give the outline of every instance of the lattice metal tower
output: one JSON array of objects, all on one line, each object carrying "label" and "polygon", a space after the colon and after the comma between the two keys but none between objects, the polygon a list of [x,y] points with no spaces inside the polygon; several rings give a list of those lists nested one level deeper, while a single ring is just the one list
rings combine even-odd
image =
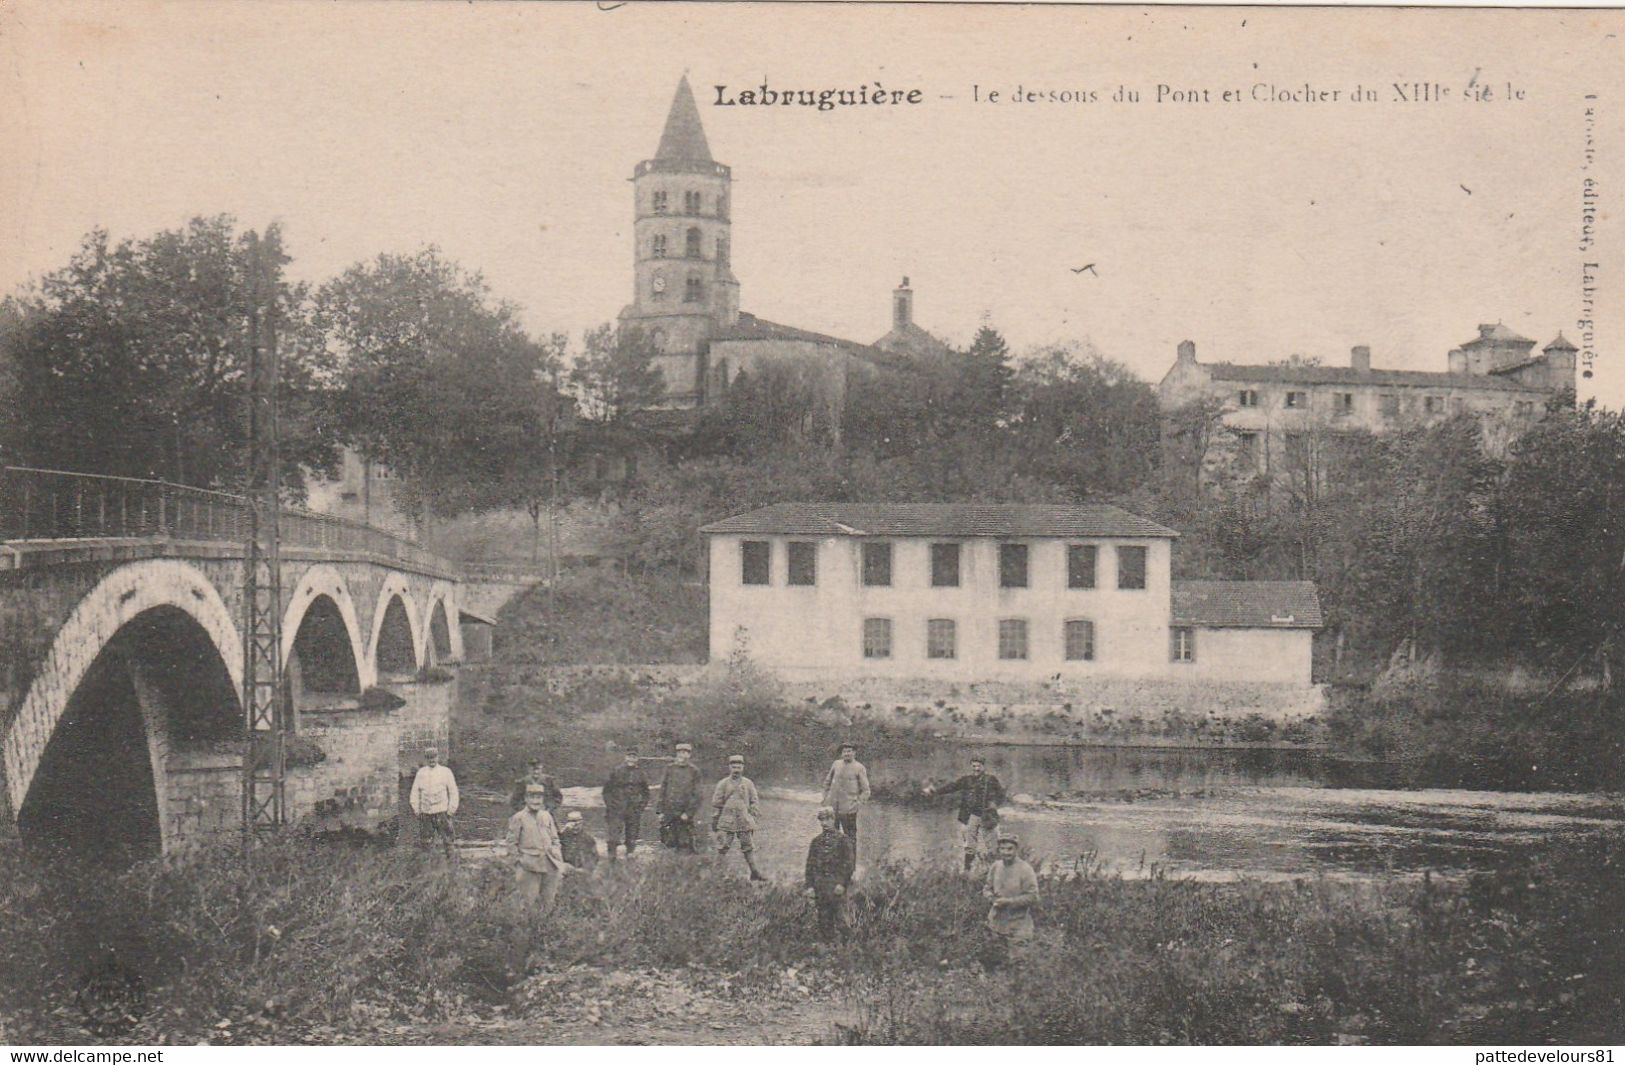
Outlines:
[{"label": "lattice metal tower", "polygon": [[250,232],[249,369],[249,477],[243,589],[244,649],[242,704],[244,713],[242,805],[244,855],[250,854],[257,838],[273,832],[285,822],[285,739],[289,717],[281,663],[280,490],[278,404],[279,359],[276,329],[277,282],[282,259],[277,231],[273,225],[263,239]]}]

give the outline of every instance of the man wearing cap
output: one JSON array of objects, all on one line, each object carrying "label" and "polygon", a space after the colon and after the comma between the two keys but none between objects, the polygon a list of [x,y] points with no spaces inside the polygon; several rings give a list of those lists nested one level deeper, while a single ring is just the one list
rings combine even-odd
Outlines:
[{"label": "man wearing cap", "polygon": [[1005,943],[1023,942],[1035,937],[1032,911],[1039,901],[1039,889],[1036,874],[1031,865],[1017,856],[1019,841],[1015,835],[1005,834],[998,839],[997,857],[989,869],[984,895],[992,904],[986,920],[989,929]]},{"label": "man wearing cap", "polygon": [[810,844],[806,862],[805,875],[806,894],[816,901],[820,933],[826,939],[832,939],[839,933],[844,933],[850,925],[848,893],[856,865],[856,841],[838,828],[836,810],[826,805],[818,810],[817,817],[822,829]]},{"label": "man wearing cap", "polygon": [[825,779],[823,804],[832,808],[838,828],[852,839],[855,848],[857,840],[857,824],[859,808],[870,800],[870,787],[866,769],[855,757],[857,747],[849,742],[841,745],[840,756],[832,765]]},{"label": "man wearing cap", "polygon": [[596,838],[588,831],[582,815],[579,811],[572,811],[567,815],[564,827],[560,831],[561,852],[565,863],[590,875],[594,872],[599,857]]},{"label": "man wearing cap", "polygon": [[628,858],[634,852],[641,825],[641,818],[650,798],[649,784],[639,764],[639,756],[636,749],[627,749],[623,763],[611,771],[602,788],[602,795],[605,811],[608,858],[613,861],[623,838]]},{"label": "man wearing cap", "polygon": [[736,841],[750,871],[750,880],[755,881],[766,881],[754,863],[752,839],[759,812],[759,798],[756,787],[751,780],[743,775],[744,757],[736,754],[728,758],[729,775],[718,782],[714,790],[712,800],[712,830],[719,835],[719,855],[725,855]]},{"label": "man wearing cap", "polygon": [[699,816],[703,800],[699,771],[690,762],[693,745],[685,742],[676,744],[673,761],[666,769],[662,780],[658,810],[660,817],[662,842],[667,846],[688,853],[695,853],[694,824]]},{"label": "man wearing cap", "polygon": [[543,785],[534,783],[527,786],[525,807],[509,817],[506,846],[516,861],[516,888],[520,903],[530,908],[539,907],[540,916],[545,918],[554,907],[564,871],[564,862],[559,834],[552,816],[545,808],[546,789]]},{"label": "man wearing cap", "polygon": [[553,776],[543,771],[543,762],[539,756],[530,760],[526,775],[517,781],[510,795],[510,806],[515,812],[525,806],[527,786],[532,783],[543,784],[545,799],[544,804],[549,813],[557,817],[557,810],[562,803],[563,795]]},{"label": "man wearing cap", "polygon": [[970,763],[971,772],[937,791],[927,785],[923,790],[924,795],[959,793],[958,817],[964,851],[964,870],[970,872],[979,853],[989,849],[996,839],[995,830],[998,819],[998,807],[1005,802],[1005,793],[997,777],[985,772],[985,764],[981,758],[972,758]]},{"label": "man wearing cap", "polygon": [[450,768],[439,763],[439,751],[429,746],[424,752],[425,763],[415,775],[409,798],[411,809],[417,818],[419,827],[419,847],[427,847],[434,839],[439,839],[447,856],[451,854],[453,839],[452,817],[459,807],[459,794],[455,777]]}]

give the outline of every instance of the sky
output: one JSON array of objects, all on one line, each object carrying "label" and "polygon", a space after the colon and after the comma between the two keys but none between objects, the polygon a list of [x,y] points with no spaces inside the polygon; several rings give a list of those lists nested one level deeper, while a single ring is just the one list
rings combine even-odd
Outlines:
[{"label": "sky", "polygon": [[[1188,338],[1202,360],[1260,362],[1301,354],[1343,365],[1352,345],[1370,345],[1374,366],[1443,371],[1447,352],[1497,320],[1544,345],[1560,331],[1584,347],[1577,321],[1593,316],[1595,365],[1580,394],[1625,407],[1625,263],[1619,214],[1625,126],[1619,11],[1104,8],[923,5],[500,4],[12,0],[0,9],[0,292],[63,266],[88,229],[139,238],[203,214],[230,213],[246,226],[281,223],[294,277],[319,282],[375,255],[435,244],[519,307],[531,331],[576,333],[612,318],[632,297],[632,167],[653,154],[678,77],[689,74],[714,156],[734,171],[732,252],[743,308],[767,319],[869,343],[889,330],[890,290],[909,275],[920,325],[957,344],[989,321],[1017,347],[1084,339],[1154,383]],[[718,106],[765,81],[772,88],[920,89],[920,104],[834,108]],[[1585,178],[1599,180],[1594,245],[1581,250]],[[1394,83],[1447,88],[1445,99],[1399,103]],[[1091,102],[1010,99],[1018,90],[1097,95]],[[1583,263],[1597,262],[1597,314],[1585,313]],[[1156,103],[1157,85],[1210,99]],[[1268,98],[1310,87],[1339,101]],[[1376,102],[1349,103],[1355,85],[1376,91]],[[1139,103],[1112,102],[1118,87],[1138,90]]]}]

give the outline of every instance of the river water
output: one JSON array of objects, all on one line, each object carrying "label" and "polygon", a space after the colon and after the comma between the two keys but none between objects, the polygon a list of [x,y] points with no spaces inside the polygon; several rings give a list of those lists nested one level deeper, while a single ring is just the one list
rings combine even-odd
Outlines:
[{"label": "river water", "polygon": [[[1014,801],[1005,807],[1003,828],[1019,834],[1024,849],[1045,862],[1083,861],[1126,876],[1165,875],[1209,879],[1415,874],[1426,870],[1445,875],[1500,865],[1555,842],[1625,828],[1625,798],[1620,795],[1476,790],[1448,787],[1395,786],[1394,767],[1336,762],[1312,752],[1053,747],[996,747],[985,751],[989,771],[997,775]],[[755,780],[762,792],[762,819],[756,842],[764,872],[798,877],[813,833],[825,760],[810,760],[805,768]],[[927,806],[874,801],[859,816],[859,865],[887,859],[955,861],[959,853],[952,797]],[[908,756],[875,755],[865,760],[873,783],[949,779],[966,771],[970,751],[956,746]],[[566,806],[584,809],[593,830],[602,836],[601,803],[596,789],[566,789]],[[645,818],[644,836],[656,835],[653,813]]]}]

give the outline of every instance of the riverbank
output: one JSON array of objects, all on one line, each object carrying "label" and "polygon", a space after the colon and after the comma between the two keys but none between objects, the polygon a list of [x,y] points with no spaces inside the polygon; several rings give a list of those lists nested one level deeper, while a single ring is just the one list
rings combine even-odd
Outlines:
[{"label": "riverbank", "polygon": [[[9,1041],[130,1043],[807,1041],[967,1043],[1617,1043],[1625,1010],[1625,842],[1616,836],[1582,848],[1555,849],[1536,862],[1451,881],[1210,883],[1161,878],[1125,880],[1088,869],[1044,881],[1039,940],[1013,965],[990,971],[979,888],[947,867],[877,867],[857,885],[855,929],[845,947],[823,945],[795,883],[752,887],[734,864],[661,855],[596,880],[568,877],[556,916],[534,941],[514,918],[504,864],[433,866],[410,849],[348,850],[290,841],[266,848],[252,871],[228,852],[109,873],[22,869],[0,883],[0,1020]],[[121,1002],[88,1031],[84,1010]]]}]

